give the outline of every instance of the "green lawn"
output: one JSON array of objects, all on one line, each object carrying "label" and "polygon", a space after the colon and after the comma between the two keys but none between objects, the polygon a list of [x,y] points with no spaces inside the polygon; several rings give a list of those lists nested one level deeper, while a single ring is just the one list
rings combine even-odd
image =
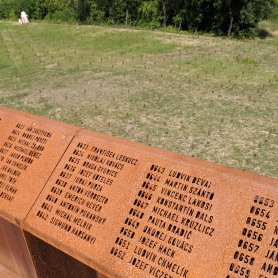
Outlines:
[{"label": "green lawn", "polygon": [[273,36],[264,40],[258,39],[241,41],[205,35],[181,34],[161,32],[90,26],[54,25],[43,23],[33,23],[27,26],[21,26],[6,22],[0,22],[0,105],[23,110],[80,126],[100,132],[121,137],[207,160],[278,178],[278,35],[276,29],[271,25]]}]

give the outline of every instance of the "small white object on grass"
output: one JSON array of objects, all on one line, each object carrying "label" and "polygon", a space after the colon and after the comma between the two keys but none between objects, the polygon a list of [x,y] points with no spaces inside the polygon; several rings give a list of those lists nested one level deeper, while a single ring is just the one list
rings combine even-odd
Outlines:
[{"label": "small white object on grass", "polygon": [[25,11],[22,11],[21,14],[21,19],[19,19],[19,23],[21,24],[25,24],[29,23],[28,16]]}]

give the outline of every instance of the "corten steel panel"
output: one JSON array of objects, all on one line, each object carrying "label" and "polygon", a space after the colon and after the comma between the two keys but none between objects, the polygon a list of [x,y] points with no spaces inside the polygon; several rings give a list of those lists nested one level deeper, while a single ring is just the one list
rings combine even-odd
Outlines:
[{"label": "corten steel panel", "polygon": [[26,244],[22,230],[17,226],[5,220],[0,217],[0,277],[3,278],[14,277],[29,278],[33,278],[37,277],[31,258],[29,251]]},{"label": "corten steel panel", "polygon": [[80,262],[56,248],[50,245],[29,233],[25,232],[24,234],[30,250],[31,250],[31,256],[38,274],[39,278],[64,278],[98,278],[96,271]]},{"label": "corten steel panel", "polygon": [[108,136],[87,131],[82,131],[76,136],[30,212],[24,224],[26,230],[63,251],[78,259],[109,277],[165,277],[210,278],[221,277],[273,277],[277,276],[278,214],[278,180],[272,179],[156,149],[129,142]]},{"label": "corten steel panel", "polygon": [[0,108],[0,215],[8,220],[19,224],[25,217],[60,159],[71,141],[78,128],[72,126],[35,116],[1,107]]}]

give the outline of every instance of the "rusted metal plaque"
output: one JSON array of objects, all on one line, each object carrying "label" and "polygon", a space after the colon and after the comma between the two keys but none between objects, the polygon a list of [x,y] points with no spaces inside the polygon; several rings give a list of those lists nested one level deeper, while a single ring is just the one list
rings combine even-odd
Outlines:
[{"label": "rusted metal plaque", "polygon": [[71,141],[78,128],[35,116],[1,107],[0,110],[0,216],[18,224],[24,219],[45,184]]},{"label": "rusted metal plaque", "polygon": [[144,277],[148,278],[155,277],[171,278],[176,277],[196,278],[203,277],[208,278],[223,277],[227,278],[242,277],[277,277],[278,245],[278,184],[277,180],[267,178],[159,150],[107,136],[83,130],[73,141],[30,212],[24,224],[26,230],[85,263],[109,277]]}]

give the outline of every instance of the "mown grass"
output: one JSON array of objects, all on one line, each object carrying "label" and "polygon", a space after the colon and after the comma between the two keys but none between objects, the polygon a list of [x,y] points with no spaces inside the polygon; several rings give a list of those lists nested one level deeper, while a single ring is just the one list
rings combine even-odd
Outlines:
[{"label": "mown grass", "polygon": [[[272,36],[264,40],[258,39],[241,41],[205,35],[201,36],[183,33],[172,33],[91,26],[59,25],[33,23],[27,26],[20,26],[5,22],[0,22],[0,104],[74,124],[91,129],[208,160],[274,177],[278,177],[278,129],[277,125],[278,113],[278,38],[274,26],[271,25]],[[267,27],[265,22],[261,28]]]}]

